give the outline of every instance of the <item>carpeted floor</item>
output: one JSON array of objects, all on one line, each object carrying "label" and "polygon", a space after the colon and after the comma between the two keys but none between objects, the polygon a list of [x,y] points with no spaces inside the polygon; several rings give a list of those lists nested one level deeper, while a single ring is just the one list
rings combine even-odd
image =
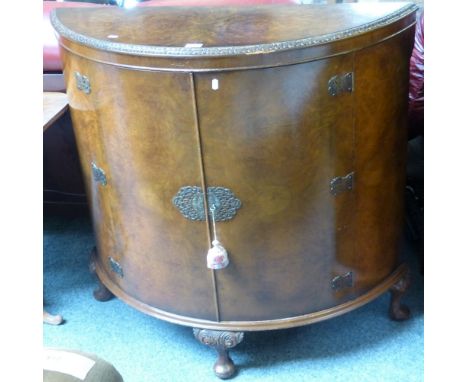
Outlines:
[{"label": "carpeted floor", "polygon": [[[95,243],[90,222],[86,217],[76,218],[47,217],[44,221],[44,304],[48,311],[62,314],[67,321],[59,327],[43,325],[44,346],[74,349],[96,354],[114,364],[127,382],[190,381],[218,381],[211,370],[215,359],[215,352],[199,343],[193,338],[191,328],[170,324],[143,314],[117,299],[106,302],[98,302],[91,296],[96,281],[88,271],[89,254]],[[300,328],[279,331],[246,333],[244,341],[232,351],[231,355],[239,370],[235,381],[255,381],[386,382],[404,382],[423,381],[423,279],[419,271],[418,259],[407,243],[404,255],[412,268],[412,288],[403,301],[411,308],[412,318],[405,322],[393,322],[387,317],[389,295],[385,294],[364,307],[334,319]]]}]

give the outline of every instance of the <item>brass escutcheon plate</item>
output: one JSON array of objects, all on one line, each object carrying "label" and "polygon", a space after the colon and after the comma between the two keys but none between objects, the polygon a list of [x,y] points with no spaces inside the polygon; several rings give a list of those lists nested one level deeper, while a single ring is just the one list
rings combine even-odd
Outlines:
[{"label": "brass escutcheon plate", "polygon": [[[180,188],[178,192],[172,199],[173,204],[185,218],[195,221],[202,221],[206,220],[205,209],[205,197],[201,187],[195,186],[185,186]],[[241,201],[236,197],[232,191],[224,187],[208,187],[207,193],[208,195],[208,214],[212,216],[210,209],[214,207],[214,213],[215,221],[225,221],[233,219],[241,205]]]}]

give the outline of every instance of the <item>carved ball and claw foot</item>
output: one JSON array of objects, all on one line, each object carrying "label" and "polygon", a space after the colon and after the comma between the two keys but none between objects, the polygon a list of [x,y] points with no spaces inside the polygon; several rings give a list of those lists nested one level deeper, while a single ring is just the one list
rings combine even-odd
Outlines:
[{"label": "carved ball and claw foot", "polygon": [[407,320],[410,316],[410,312],[409,308],[405,305],[401,303],[401,299],[406,292],[409,287],[410,283],[410,278],[409,271],[407,268],[404,275],[390,288],[391,298],[389,314],[391,319],[399,321]]},{"label": "carved ball and claw foot", "polygon": [[98,283],[98,284],[97,288],[93,291],[93,295],[96,300],[103,302],[108,301],[114,297],[114,295],[104,285],[100,280],[98,276],[97,278],[96,271],[95,260],[97,256],[97,251],[96,247],[94,247],[91,253],[91,259],[89,267],[90,272],[96,276]]},{"label": "carved ball and claw foot", "polygon": [[243,340],[244,334],[243,332],[234,332],[210,330],[194,328],[193,331],[195,338],[202,343],[215,349],[218,353],[218,358],[213,367],[216,376],[222,379],[226,379],[231,377],[236,373],[236,368],[231,358],[230,357],[227,349],[233,348]]}]

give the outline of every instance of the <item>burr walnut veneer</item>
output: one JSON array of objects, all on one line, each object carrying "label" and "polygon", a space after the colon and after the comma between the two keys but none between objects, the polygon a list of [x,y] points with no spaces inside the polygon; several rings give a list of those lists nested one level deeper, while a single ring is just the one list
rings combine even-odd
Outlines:
[{"label": "burr walnut veneer", "polygon": [[[113,294],[145,313],[175,323],[193,327],[197,338],[220,352],[214,371],[222,378],[231,376],[235,370],[227,350],[242,340],[244,331],[279,329],[303,325],[330,318],[361,306],[388,290],[392,292],[390,315],[397,320],[407,318],[409,312],[399,301],[408,283],[407,269],[399,260],[399,241],[403,219],[409,57],[412,49],[416,6],[406,3],[357,4],[325,6],[284,6],[193,8],[137,8],[61,9],[52,14],[52,22],[59,35],[70,107],[97,239],[93,265],[102,284],[95,296],[104,300]],[[207,254],[216,239],[227,252],[229,264],[213,261],[213,269],[207,268]]]}]

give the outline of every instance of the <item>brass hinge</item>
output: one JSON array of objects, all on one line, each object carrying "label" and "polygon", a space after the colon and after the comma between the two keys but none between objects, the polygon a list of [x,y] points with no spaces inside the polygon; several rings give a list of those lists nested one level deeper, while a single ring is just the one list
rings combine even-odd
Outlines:
[{"label": "brass hinge", "polygon": [[331,285],[333,290],[340,290],[345,288],[349,288],[353,286],[353,273],[350,271],[345,274],[334,277],[331,281]]},{"label": "brass hinge", "polygon": [[85,94],[89,94],[91,91],[90,82],[88,78],[88,77],[85,76],[78,72],[75,72],[75,77],[77,89],[84,92]]},{"label": "brass hinge", "polygon": [[123,278],[123,270],[121,266],[116,260],[109,256],[108,258],[110,269],[120,277]]},{"label": "brass hinge", "polygon": [[354,172],[352,172],[342,177],[337,177],[333,178],[330,182],[330,190],[331,194],[335,196],[345,191],[354,189],[353,188],[354,182]]},{"label": "brass hinge", "polygon": [[93,162],[91,163],[92,167],[92,171],[93,177],[95,181],[100,183],[104,186],[107,185],[107,179],[104,170],[99,167]]},{"label": "brass hinge", "polygon": [[336,75],[331,78],[328,83],[328,91],[331,96],[336,96],[342,93],[347,92],[352,92],[354,89],[354,76],[353,72],[349,72],[341,75]]}]

